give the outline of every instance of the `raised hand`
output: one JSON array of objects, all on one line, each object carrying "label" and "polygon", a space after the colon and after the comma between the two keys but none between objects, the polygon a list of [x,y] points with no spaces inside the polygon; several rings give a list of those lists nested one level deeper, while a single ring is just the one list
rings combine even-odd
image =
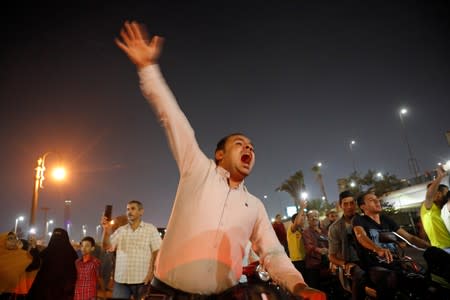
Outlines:
[{"label": "raised hand", "polygon": [[116,38],[115,42],[119,48],[123,50],[130,59],[137,67],[139,69],[152,64],[156,64],[162,51],[163,38],[158,36],[153,36],[149,41],[145,26],[133,21],[133,22],[126,21],[120,33],[121,39]]}]

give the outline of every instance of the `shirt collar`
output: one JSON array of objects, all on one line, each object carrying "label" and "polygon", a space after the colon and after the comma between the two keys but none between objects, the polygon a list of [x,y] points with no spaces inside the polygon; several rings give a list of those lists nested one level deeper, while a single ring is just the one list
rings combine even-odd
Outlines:
[{"label": "shirt collar", "polygon": [[[216,169],[218,174],[223,177],[223,178],[228,184],[228,179],[230,178],[230,174],[227,170],[220,166],[217,166]],[[242,181],[236,189],[242,190],[243,188],[245,191],[244,181],[243,179]]]}]

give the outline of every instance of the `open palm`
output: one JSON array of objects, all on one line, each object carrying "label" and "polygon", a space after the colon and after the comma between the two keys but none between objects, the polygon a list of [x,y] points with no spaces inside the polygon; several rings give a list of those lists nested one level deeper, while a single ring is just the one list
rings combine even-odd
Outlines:
[{"label": "open palm", "polygon": [[138,68],[142,68],[148,65],[157,63],[159,57],[162,49],[163,38],[155,35],[149,42],[145,27],[135,22],[125,22],[125,23],[120,33],[122,40],[119,39],[115,39],[117,46],[125,52],[130,59]]}]

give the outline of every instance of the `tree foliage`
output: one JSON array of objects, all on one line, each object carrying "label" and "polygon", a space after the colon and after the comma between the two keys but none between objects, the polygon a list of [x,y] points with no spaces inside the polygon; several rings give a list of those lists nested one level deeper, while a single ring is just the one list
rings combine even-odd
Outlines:
[{"label": "tree foliage", "polygon": [[[381,197],[389,193],[389,192],[397,190],[405,186],[405,182],[400,179],[395,175],[388,173],[380,174],[374,171],[369,169],[365,175],[355,172],[351,173],[346,179],[347,184],[347,188],[353,193],[357,195],[366,191],[371,190],[379,197]],[[382,202],[383,208],[387,210],[392,209],[392,206],[386,203]]]},{"label": "tree foliage", "polygon": [[281,191],[286,192],[292,197],[294,204],[297,208],[298,209],[299,208],[300,200],[301,193],[305,190],[304,176],[302,171],[300,170],[294,174],[284,181],[280,186],[275,189],[275,191]]}]

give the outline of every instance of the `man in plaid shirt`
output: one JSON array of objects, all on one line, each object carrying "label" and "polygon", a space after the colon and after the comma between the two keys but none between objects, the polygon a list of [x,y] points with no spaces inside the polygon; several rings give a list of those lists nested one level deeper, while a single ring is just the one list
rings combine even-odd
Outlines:
[{"label": "man in plaid shirt", "polygon": [[144,210],[142,203],[133,199],[127,205],[127,210],[128,224],[121,226],[111,234],[111,224],[104,216],[102,220],[103,232],[103,246],[106,251],[116,251],[116,257],[114,279],[114,285],[112,298],[126,299],[133,295],[134,299],[140,299],[146,285],[150,282],[153,277],[154,265],[155,259],[161,244],[161,238],[157,229],[153,224],[146,223],[141,220]]},{"label": "man in plaid shirt", "polygon": [[80,249],[82,254],[82,257],[76,260],[75,264],[77,272],[77,279],[75,287],[75,293],[74,300],[95,300],[97,295],[97,283],[100,282],[100,260],[93,256],[92,253],[95,249],[95,240],[91,237],[88,236],[83,238],[80,244],[81,245]]}]

